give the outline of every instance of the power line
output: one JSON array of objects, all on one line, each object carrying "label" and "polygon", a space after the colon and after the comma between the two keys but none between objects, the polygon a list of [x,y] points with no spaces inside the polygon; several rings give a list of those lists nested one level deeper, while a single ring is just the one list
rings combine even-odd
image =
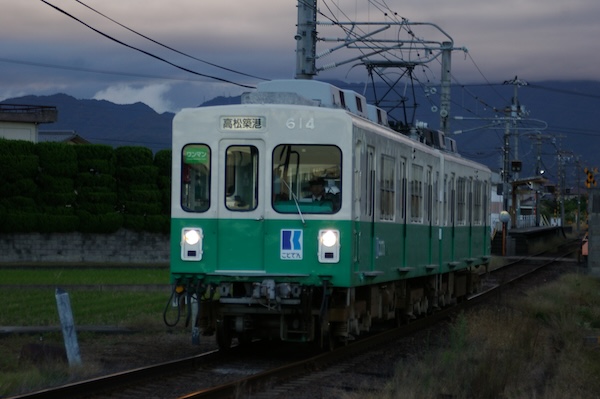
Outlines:
[{"label": "power line", "polygon": [[149,52],[123,42],[93,27],[58,7],[44,0],[39,0],[41,1],[54,9],[78,22],[99,34],[113,41],[126,47],[137,51],[184,71],[200,76],[246,88],[254,89],[257,87],[238,83],[225,79],[214,76],[201,73],[195,71],[181,66]]},{"label": "power line", "polygon": [[587,93],[576,92],[576,91],[562,89],[546,87],[541,85],[535,84],[531,84],[531,83],[527,85],[532,88],[537,89],[544,90],[554,92],[571,95],[590,98],[600,100],[600,95],[593,94]]},{"label": "power line", "polygon": [[466,53],[469,59],[475,67],[485,81],[487,86],[493,89],[496,94],[501,98],[504,103],[508,103],[508,100],[502,95],[498,92],[483,73],[475,61],[472,57],[470,53]]},{"label": "power line", "polygon": [[116,24],[131,32],[152,42],[158,45],[168,49],[179,54],[214,67],[245,76],[250,77],[261,80],[270,80],[241,72],[225,67],[200,59],[196,57],[183,52],[164,44],[157,41],[151,38],[132,29],[100,12],[79,0],[74,0],[78,3],[96,13]]},{"label": "power line", "polygon": [[12,63],[15,64],[39,67],[59,69],[80,72],[94,73],[103,74],[134,77],[157,79],[184,81],[200,81],[199,79],[183,78],[178,78],[154,75],[146,74],[111,71],[97,69],[76,67],[61,65],[29,61],[3,58],[0,58],[0,62]]}]

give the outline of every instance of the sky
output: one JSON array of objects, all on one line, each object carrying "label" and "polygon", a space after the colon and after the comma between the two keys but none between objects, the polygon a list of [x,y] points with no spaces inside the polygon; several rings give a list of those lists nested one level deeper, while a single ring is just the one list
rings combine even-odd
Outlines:
[{"label": "sky", "polygon": [[[194,107],[216,96],[234,96],[249,90],[263,79],[286,79],[295,77],[297,5],[296,0],[80,0],[0,0],[0,100],[26,95],[68,94],[81,99],[103,99],[122,104],[143,102],[160,112],[175,112],[184,107]],[[452,74],[455,83],[465,84],[483,82],[499,83],[517,76],[528,81],[561,80],[600,80],[600,24],[596,21],[600,13],[600,0],[515,0],[495,1],[467,0],[319,0],[320,20],[383,22],[396,18],[436,24],[453,39]],[[337,79],[360,82],[367,79],[366,70],[352,62],[318,74],[319,79]],[[435,83],[440,77],[440,63],[434,60],[423,69],[421,78]],[[101,15],[94,10],[160,43],[204,61],[199,61],[172,51],[135,34]],[[435,41],[443,37],[437,32],[414,25],[414,33],[422,39]],[[345,36],[339,27],[319,27],[319,35],[335,38]],[[317,52],[334,47],[338,43],[318,42]],[[352,53],[336,53],[332,61],[346,60]],[[97,31],[145,52],[138,51],[109,39]],[[91,27],[86,26],[49,5],[60,8]],[[184,71],[155,58],[155,56],[194,72]]]}]

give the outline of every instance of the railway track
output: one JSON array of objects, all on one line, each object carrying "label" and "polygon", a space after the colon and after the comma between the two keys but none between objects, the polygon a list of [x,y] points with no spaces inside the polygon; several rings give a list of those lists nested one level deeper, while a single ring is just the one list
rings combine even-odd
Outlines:
[{"label": "railway track", "polygon": [[[164,398],[226,398],[237,397],[270,398],[286,397],[290,399],[313,386],[317,379],[332,381],[343,369],[345,374],[366,368],[355,381],[363,380],[377,365],[377,357],[386,356],[386,347],[403,345],[400,340],[424,333],[418,333],[451,319],[456,314],[502,293],[507,287],[516,284],[546,267],[557,263],[574,264],[576,260],[567,258],[575,250],[562,248],[560,253],[541,253],[533,257],[515,259],[504,267],[496,270],[482,271],[482,281],[481,290],[455,306],[438,311],[426,318],[416,320],[406,325],[378,333],[327,353],[308,353],[294,349],[292,345],[275,346],[271,343],[254,343],[249,347],[236,347],[227,353],[214,351],[184,359],[124,372],[19,396],[13,399],[62,397],[111,398],[151,397]],[[356,387],[339,387],[331,389],[356,389]],[[388,373],[383,372],[384,378],[392,378]]]}]

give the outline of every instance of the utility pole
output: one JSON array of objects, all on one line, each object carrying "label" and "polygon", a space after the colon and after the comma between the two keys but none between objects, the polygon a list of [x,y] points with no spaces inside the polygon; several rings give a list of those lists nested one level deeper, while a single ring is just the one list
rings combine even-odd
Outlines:
[{"label": "utility pole", "polygon": [[557,156],[557,186],[555,192],[557,202],[560,207],[560,222],[562,227],[564,223],[564,194],[566,193],[565,188],[565,174],[564,169],[565,159],[562,155],[567,153],[561,150],[561,145],[556,143],[556,138],[561,138],[565,136],[558,135],[551,141],[556,150]]},{"label": "utility pole", "polygon": [[297,42],[296,55],[296,79],[311,79],[317,74],[316,67],[316,38],[317,34],[316,29],[317,0],[298,0],[298,10],[297,33],[294,38]]},{"label": "utility pole", "polygon": [[510,140],[509,142],[510,134],[510,122],[507,118],[505,126],[504,138],[503,155],[503,210],[509,211],[509,181],[510,173],[509,175],[510,168],[509,164],[510,146]]},{"label": "utility pole", "polygon": [[441,79],[440,102],[440,130],[447,136],[449,132],[449,119],[451,99],[451,54],[453,47],[452,42],[444,41],[441,46],[442,56],[442,70]]},{"label": "utility pole", "polygon": [[[520,119],[523,109],[520,105],[518,99],[518,88],[527,84],[525,81],[519,80],[516,75],[514,79],[505,81],[504,85],[514,85],[514,93],[512,98],[511,105],[506,111],[506,120],[504,138],[504,169],[503,192],[504,208],[508,211],[509,203],[508,200],[509,176],[514,180],[518,179],[520,170],[518,158],[518,143],[519,139],[518,134],[517,123]],[[514,129],[514,158],[512,162],[509,158],[510,154],[510,140],[511,128]],[[519,207],[518,204],[510,204],[512,208],[511,216],[514,224],[518,218]],[[508,171],[513,172],[512,176]],[[517,203],[520,199],[516,198]]]},{"label": "utility pole", "polygon": [[[408,118],[406,114],[406,97],[397,87],[401,79],[408,78],[413,86],[413,73],[416,67],[442,60],[442,79],[440,112],[440,129],[448,135],[449,129],[451,52],[458,49],[467,52],[467,48],[455,48],[453,38],[434,23],[409,21],[403,18],[394,18],[379,22],[373,21],[364,21],[318,20],[317,0],[298,0],[297,4],[296,61],[296,79],[312,79],[321,72],[346,65],[363,65],[367,70],[372,82],[374,105],[386,108],[388,118],[400,121],[400,117],[393,114],[395,110],[404,111],[404,123],[397,126],[414,124],[416,118]],[[415,29],[428,29],[428,35],[436,36],[428,41],[415,34]],[[387,87],[380,90],[374,81],[374,75],[378,75]],[[339,55],[335,61],[328,63],[322,61],[335,53]],[[413,87],[413,108],[416,110],[417,104]],[[401,70],[398,74],[389,72],[392,67]],[[341,30],[342,34],[336,33],[332,36],[328,36],[329,32]],[[401,100],[393,98],[396,93]],[[317,40],[319,44],[319,52],[317,52]]]},{"label": "utility pole", "polygon": [[[511,103],[510,110],[510,120],[512,127],[514,130],[514,160],[518,160],[519,156],[519,137],[517,125],[517,121],[521,119],[521,115],[525,113],[524,108],[520,104],[518,98],[518,88],[522,86],[526,86],[527,82],[519,79],[516,75],[515,78],[504,82],[505,85],[513,85],[514,91]],[[519,171],[515,171],[514,175],[514,179],[518,179],[519,175]]]},{"label": "utility pole", "polygon": [[[540,178],[543,173],[541,158],[542,141],[541,132],[537,136],[536,151],[536,157],[535,176]],[[535,191],[535,226],[538,227],[540,226],[540,188],[538,184],[533,187]]]},{"label": "utility pole", "polygon": [[581,183],[580,176],[582,168],[580,163],[579,156],[575,156],[575,170],[577,193],[577,201],[576,224],[576,230],[579,235],[580,232],[581,207]]},{"label": "utility pole", "polygon": [[560,226],[563,227],[564,225],[564,194],[565,190],[564,183],[565,179],[564,178],[564,161],[561,153],[559,150],[558,157],[558,176],[559,188],[558,192],[559,194],[560,216]]},{"label": "utility pole", "polygon": [[[544,139],[549,139],[552,137],[548,135],[543,135],[540,131],[536,131],[536,132],[529,135],[530,139],[535,140],[536,155],[535,172],[535,177],[541,180],[545,172],[542,161],[542,144]],[[540,213],[540,204],[541,206],[540,198],[541,194],[540,187],[535,187],[536,218],[536,226],[540,226],[541,222]]]}]

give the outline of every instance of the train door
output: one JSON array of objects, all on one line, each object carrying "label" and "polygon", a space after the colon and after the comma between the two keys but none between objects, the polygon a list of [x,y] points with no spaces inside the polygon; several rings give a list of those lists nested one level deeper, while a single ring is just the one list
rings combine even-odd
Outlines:
[{"label": "train door", "polygon": [[367,146],[366,173],[366,189],[364,205],[365,204],[364,212],[365,220],[363,232],[363,239],[367,240],[368,252],[364,255],[368,255],[363,259],[361,271],[373,271],[375,264],[375,258],[376,244],[375,240],[376,194],[376,159],[375,148],[371,146]]},{"label": "train door", "polygon": [[260,271],[264,270],[264,206],[268,201],[264,198],[265,188],[264,142],[260,140],[239,142],[231,140],[221,140],[219,147],[218,217],[217,226],[219,239],[216,244],[218,248],[218,262],[220,270],[241,270]]},{"label": "train door", "polygon": [[374,147],[368,146],[365,153],[364,143],[358,140],[355,147],[354,182],[354,225],[355,245],[354,260],[356,272],[367,272],[372,270],[373,264],[374,226],[373,228],[374,217],[375,191],[375,151]]},{"label": "train door", "polygon": [[363,144],[360,140],[356,142],[354,152],[354,168],[353,172],[354,176],[353,187],[353,220],[354,226],[353,230],[354,238],[354,253],[353,260],[355,267],[355,271],[360,270],[361,259],[363,250],[361,237],[362,233],[362,220],[361,222],[362,209],[361,204],[363,200],[364,192],[363,186],[364,176],[362,166],[364,164],[363,157]]},{"label": "train door", "polygon": [[453,172],[450,177],[448,191],[449,197],[449,207],[450,205],[449,214],[450,238],[450,259],[454,262],[456,254],[455,248],[456,238],[456,194],[455,180],[456,178]]}]

